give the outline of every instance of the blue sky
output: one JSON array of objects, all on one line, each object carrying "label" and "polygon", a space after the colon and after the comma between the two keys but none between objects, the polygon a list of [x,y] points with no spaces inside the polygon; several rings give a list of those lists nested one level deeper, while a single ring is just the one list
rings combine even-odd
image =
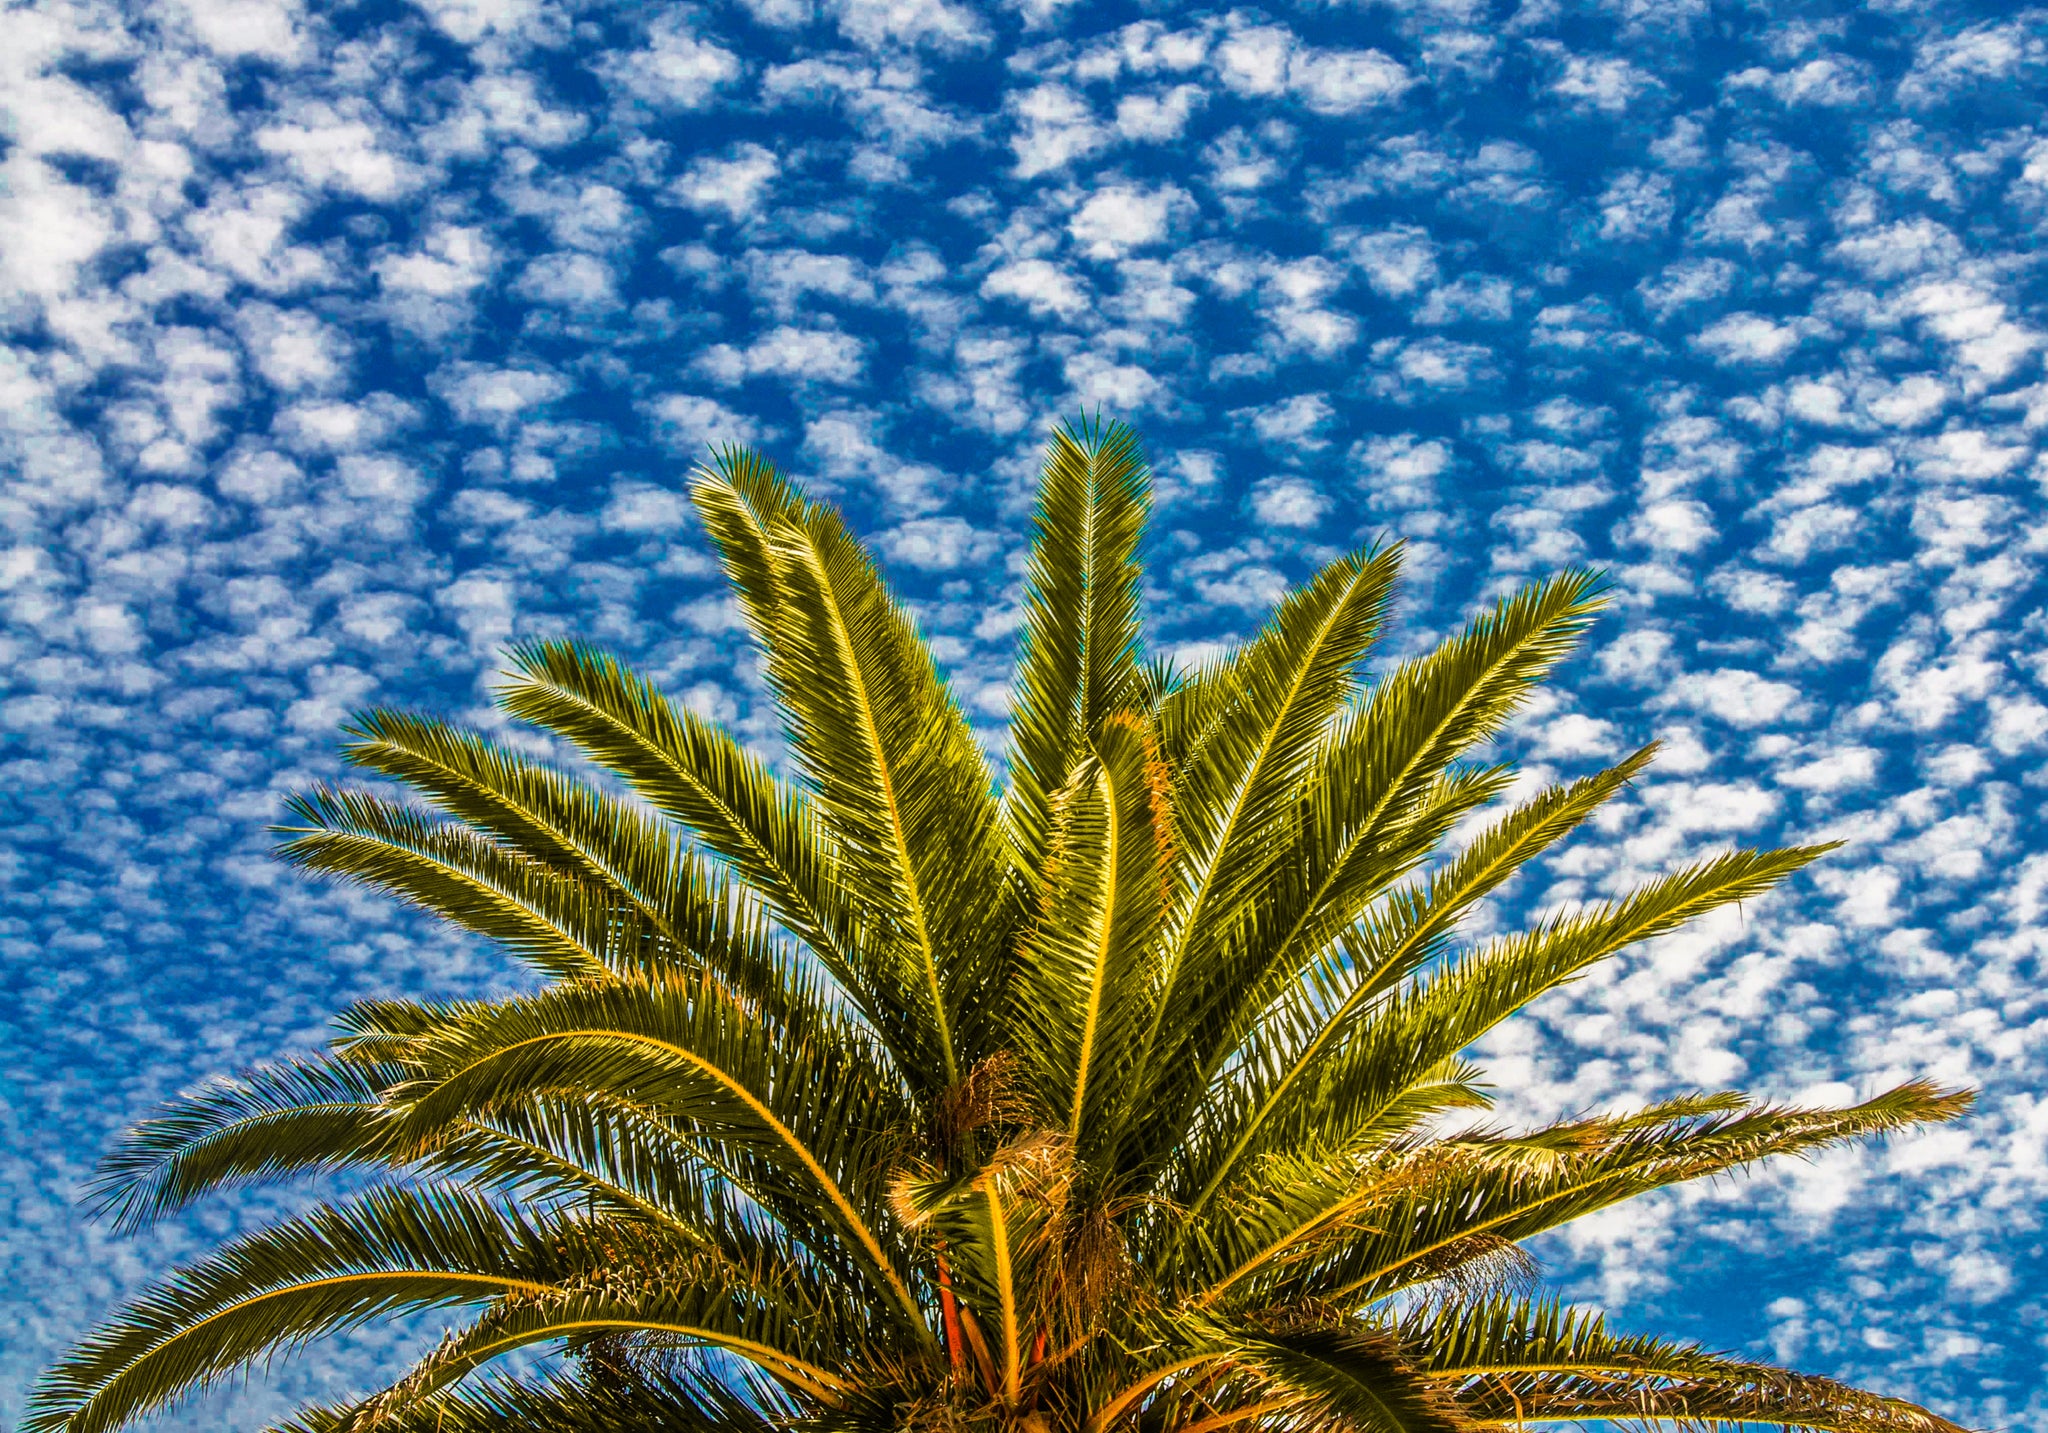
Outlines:
[{"label": "blue sky", "polygon": [[[0,1424],[12,1421],[31,1373],[137,1281],[298,1197],[249,1196],[134,1242],[80,1224],[72,1194],[113,1131],[180,1086],[317,1042],[329,1012],[359,994],[502,989],[511,967],[366,897],[287,879],[264,855],[282,790],[332,771],[336,721],[373,700],[475,715],[508,638],[573,632],[612,646],[768,748],[774,728],[679,485],[706,442],[756,442],[842,504],[883,553],[992,744],[999,741],[1025,505],[1047,423],[1085,406],[1138,424],[1160,472],[1150,602],[1156,642],[1184,654],[1251,631],[1273,596],[1339,549],[1388,533],[1409,540],[1406,648],[1521,576],[1585,561],[1612,571],[1618,607],[1514,741],[1532,776],[1583,770],[1654,734],[1668,754],[1602,830],[1517,889],[1515,905],[1589,897],[1728,841],[1844,838],[1849,847],[1786,893],[1627,957],[1541,1005],[1485,1048],[1510,1113],[1536,1118],[1704,1085],[1837,1100],[1919,1073],[1984,1087],[1967,1125],[1622,1208],[1543,1246],[1549,1278],[1636,1326],[1665,1328],[1916,1396],[1978,1423],[2048,1429],[2048,1265],[2036,1248],[2048,1174],[2048,833],[2043,830],[2045,290],[2035,240],[2048,213],[2048,12],[1995,4],[1446,0],[1219,10],[1033,0],[768,0],[642,7],[555,1],[40,0],[0,16],[0,1024],[11,1056],[0,1075]],[[412,1334],[336,1343],[166,1425],[207,1429],[370,1381]]]}]

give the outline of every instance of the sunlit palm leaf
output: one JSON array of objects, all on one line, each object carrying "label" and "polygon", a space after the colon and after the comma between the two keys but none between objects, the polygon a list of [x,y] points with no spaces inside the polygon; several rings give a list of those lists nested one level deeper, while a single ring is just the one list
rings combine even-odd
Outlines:
[{"label": "sunlit palm leaf", "polygon": [[1020,618],[1020,658],[1015,682],[1006,810],[1019,864],[1028,876],[1042,870],[1053,835],[1053,804],[1106,718],[1143,705],[1138,552],[1148,507],[1149,473],[1134,433],[1119,423],[1079,424],[1055,429],[1045,455]]}]

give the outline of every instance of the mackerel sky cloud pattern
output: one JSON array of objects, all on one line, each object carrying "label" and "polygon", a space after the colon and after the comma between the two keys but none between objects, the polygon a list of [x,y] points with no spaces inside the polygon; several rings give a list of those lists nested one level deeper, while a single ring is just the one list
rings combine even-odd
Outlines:
[{"label": "mackerel sky cloud pattern", "polygon": [[[905,589],[990,743],[999,743],[1029,478],[1048,421],[1098,407],[1143,429],[1160,473],[1151,598],[1161,647],[1197,657],[1336,550],[1385,534],[1408,540],[1407,645],[1524,575],[1582,561],[1612,572],[1617,613],[1513,743],[1531,776],[1582,772],[1655,735],[1666,754],[1602,831],[1505,895],[1508,910],[1590,896],[1724,843],[1843,838],[1849,846],[1781,896],[1618,960],[1489,1041],[1507,1115],[1549,1115],[1710,1085],[1833,1101],[1920,1073],[1985,1089],[1966,1125],[1618,1209],[1541,1247],[1549,1278],[1619,1317],[1898,1391],[1985,1426],[2048,1428],[2048,1273],[2038,1227],[2048,1192],[2048,833],[2038,816],[2048,755],[2043,224],[2048,218],[2048,11],[1932,0],[1743,7],[1704,0],[1448,0],[1231,9],[928,0],[780,0],[641,6],[556,0],[30,0],[0,17],[0,1019],[11,1053],[0,1092],[0,1424],[12,1423],[32,1373],[139,1279],[298,1199],[290,1190],[232,1199],[135,1242],[81,1224],[71,1199],[110,1134],[178,1087],[318,1041],[328,1013],[358,995],[504,989],[509,964],[361,895],[287,879],[264,855],[282,789],[332,773],[335,723],[368,701],[476,713],[507,640],[573,632],[615,648],[770,751],[760,682],[679,487],[707,443],[759,443],[848,509]],[[346,1339],[163,1423],[210,1429],[368,1382],[437,1324]]]}]

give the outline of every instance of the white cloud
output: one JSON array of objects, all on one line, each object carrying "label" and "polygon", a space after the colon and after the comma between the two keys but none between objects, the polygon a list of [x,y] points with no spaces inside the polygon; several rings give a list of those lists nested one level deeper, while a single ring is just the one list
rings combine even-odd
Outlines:
[{"label": "white cloud", "polygon": [[1430,507],[1437,499],[1436,479],[1450,467],[1451,450],[1445,442],[1405,433],[1388,436],[1378,436],[1356,443],[1348,456],[1361,484],[1377,502],[1403,509]]},{"label": "white cloud", "polygon": [[1073,320],[1089,310],[1091,299],[1083,283],[1068,271],[1044,259],[1023,259],[1010,262],[992,271],[980,285],[980,293],[986,298],[1008,298],[1023,304],[1036,316]]},{"label": "white cloud", "polygon": [[1789,608],[1796,596],[1796,588],[1784,578],[1755,570],[1730,566],[1719,569],[1708,578],[1707,587],[1736,611],[1761,615],[1775,615]]},{"label": "white cloud", "polygon": [[306,116],[309,122],[275,125],[259,130],[254,137],[259,149],[283,157],[294,173],[309,185],[329,188],[379,202],[388,202],[416,188],[422,178],[420,171],[389,151],[375,128],[360,118],[350,118],[323,107]]},{"label": "white cloud", "polygon": [[1809,327],[1798,322],[1781,322],[1763,315],[1745,312],[1726,315],[1693,336],[1692,342],[1722,363],[1774,364],[1785,358],[1808,337]]},{"label": "white cloud", "polygon": [[332,389],[347,374],[348,345],[340,330],[304,309],[287,310],[252,301],[236,313],[236,322],[257,371],[275,388],[284,391]]},{"label": "white cloud", "polygon": [[1116,259],[1132,251],[1168,240],[1176,226],[1192,214],[1195,205],[1187,192],[1173,185],[1150,187],[1116,183],[1095,191],[1081,204],[1067,224],[1068,231],[1086,256],[1097,259]]},{"label": "white cloud", "polygon": [[990,38],[985,24],[971,8],[941,0],[837,0],[833,5],[841,30],[858,43],[873,48],[894,44],[929,46],[945,53],[980,48]]},{"label": "white cloud", "polygon": [[388,254],[377,261],[373,269],[384,289],[403,295],[440,299],[459,298],[486,283],[496,258],[487,237],[478,229],[443,224],[427,232],[420,251],[410,254]]},{"label": "white cloud", "polygon": [[748,287],[780,318],[794,318],[804,299],[816,295],[855,304],[875,303],[877,290],[858,260],[843,254],[824,254],[793,250],[751,250],[746,257]]},{"label": "white cloud", "polygon": [[284,442],[302,452],[351,452],[376,446],[412,422],[415,415],[409,406],[385,394],[373,394],[357,403],[334,400],[302,400],[280,410],[273,421],[273,429]]},{"label": "white cloud", "polygon": [[1316,449],[1327,445],[1327,441],[1316,435],[1336,415],[1326,396],[1320,393],[1298,395],[1259,407],[1235,410],[1229,416],[1248,426],[1264,442],[1272,446]]},{"label": "white cloud", "polygon": [[1637,288],[1647,309],[1660,319],[1691,305],[1719,298],[1730,290],[1736,271],[1734,266],[1724,259],[1705,257],[1679,261],[1666,268],[1660,273],[1639,281]]},{"label": "white cloud", "polygon": [[688,525],[690,518],[689,504],[684,495],[674,489],[636,482],[622,482],[617,484],[600,520],[606,530],[634,534],[664,534],[676,532]]},{"label": "white cloud", "polygon": [[[1288,171],[1288,162],[1283,152],[1292,146],[1292,128],[1276,123],[1263,127],[1267,133],[1256,135],[1241,126],[1234,126],[1215,138],[1203,151],[1210,185],[1228,197],[1254,193],[1272,184]],[[1241,202],[1226,198],[1225,203]]]},{"label": "white cloud", "polygon": [[1167,396],[1166,385],[1146,367],[1133,363],[1119,363],[1098,353],[1081,349],[1062,360],[1062,373],[1075,398],[1087,407],[1103,406],[1114,412],[1132,413],[1159,406]]},{"label": "white cloud", "polygon": [[1610,114],[1617,114],[1625,110],[1634,98],[1657,83],[1651,76],[1620,57],[1567,54],[1557,47],[1552,50],[1563,60],[1562,72],[1551,88],[1552,92],[1585,106]]},{"label": "white cloud", "polygon": [[1658,780],[1644,785],[1642,799],[1655,813],[1659,834],[1753,831],[1775,814],[1781,801],[1776,794],[1751,781],[1697,782]]},{"label": "white cloud", "polygon": [[472,363],[458,363],[436,375],[430,385],[462,422],[489,426],[502,431],[521,421],[538,415],[539,411],[571,390],[571,381],[557,372],[526,367],[496,367]]},{"label": "white cloud", "polygon": [[190,214],[184,223],[198,240],[206,260],[262,292],[279,293],[306,287],[331,276],[329,261],[315,249],[289,243],[291,231],[309,207],[304,193],[281,185],[251,185],[237,189],[217,188],[205,207]]},{"label": "white cloud", "polygon": [[1815,793],[1833,793],[1868,788],[1875,781],[1881,765],[1881,754],[1872,747],[1851,744],[1802,760],[1798,765],[1778,768],[1775,778],[1780,784]]},{"label": "white cloud", "polygon": [[1503,322],[1512,317],[1515,292],[1513,281],[1498,275],[1468,274],[1447,285],[1433,289],[1413,314],[1416,322],[1429,327],[1461,322]]},{"label": "white cloud", "polygon": [[2040,346],[2040,338],[2032,329],[2008,319],[2008,305],[1967,280],[1943,279],[1917,285],[1900,298],[1901,310],[1920,319],[1930,333],[1953,345],[1966,373],[1967,386],[1975,390],[2005,380]]},{"label": "white cloud", "polygon": [[1937,33],[1921,44],[1912,70],[1898,85],[1898,97],[1903,103],[1917,107],[1937,103],[1981,80],[2006,78],[2024,65],[2041,63],[2044,47],[2040,38],[2030,34],[2023,22],[1981,24],[1952,35]]},{"label": "white cloud", "polygon": [[959,517],[931,517],[908,520],[880,534],[879,543],[885,555],[892,560],[923,571],[949,571],[990,559],[1002,548],[1000,535],[978,529]]},{"label": "white cloud", "polygon": [[427,481],[412,464],[387,455],[350,453],[337,458],[335,471],[341,490],[352,497],[364,500],[384,509],[411,507],[423,499],[429,490]]},{"label": "white cloud", "polygon": [[748,142],[733,146],[724,158],[695,160],[673,183],[666,192],[676,203],[700,212],[721,212],[735,221],[748,219],[757,213],[781,170],[781,162],[773,152],[760,145]]},{"label": "white cloud", "polygon": [[473,77],[463,89],[463,102],[439,124],[422,134],[422,146],[430,155],[480,157],[489,152],[494,141],[510,140],[544,150],[557,148],[581,137],[589,127],[588,117],[572,108],[551,106],[544,97],[534,75],[487,71]]},{"label": "white cloud", "polygon": [[1060,169],[1109,145],[1113,131],[1099,120],[1087,98],[1061,83],[1045,83],[1008,97],[1005,106],[1016,127],[1010,141],[1015,158],[1015,174],[1026,180]]},{"label": "white cloud", "polygon": [[1226,86],[1240,94],[1258,96],[1278,95],[1287,89],[1289,60],[1297,45],[1296,37],[1285,27],[1267,25],[1239,29],[1214,48],[1212,62]]},{"label": "white cloud", "polygon": [[1732,91],[1764,91],[1786,106],[1845,107],[1865,103],[1869,95],[1868,77],[1860,63],[1837,56],[1823,56],[1778,73],[1758,66],[1734,73],[1725,82]]},{"label": "white cloud", "polygon": [[1718,533],[1710,511],[1705,504],[1691,500],[1674,498],[1646,504],[1626,525],[1625,534],[1627,538],[1662,552],[1689,553],[1697,551],[1714,540]]},{"label": "white cloud", "polygon": [[1174,266],[1170,262],[1154,259],[1131,259],[1116,265],[1120,288],[1116,295],[1105,303],[1105,313],[1134,325],[1159,325],[1177,327],[1185,322],[1196,299],[1194,292],[1176,282]]},{"label": "white cloud", "polygon": [[2028,457],[2030,449],[2025,444],[2001,441],[1999,437],[1980,429],[1956,428],[1913,445],[1913,468],[1916,476],[1935,480],[1980,482],[2001,477],[2013,472]]},{"label": "white cloud", "polygon": [[1119,98],[1115,114],[1115,127],[1120,137],[1132,141],[1162,143],[1178,138],[1195,110],[1204,102],[1207,93],[1198,86],[1182,84],[1153,93],[1126,94]]},{"label": "white cloud", "polygon": [[1816,551],[1832,551],[1847,545],[1864,529],[1865,513],[1859,509],[1838,503],[1824,502],[1786,512],[1775,520],[1765,548],[1772,556],[1793,562],[1802,562]]},{"label": "white cloud", "polygon": [[1950,228],[1924,216],[1851,234],[1839,241],[1830,253],[1874,279],[1890,279],[1932,268],[1949,269],[1962,257],[1962,246]]},{"label": "white cloud", "polygon": [[730,387],[753,377],[779,377],[801,384],[818,382],[844,385],[859,380],[864,364],[863,344],[854,336],[832,330],[812,329],[783,325],[765,332],[744,349],[727,343],[712,346],[699,358],[697,367],[716,382]]},{"label": "white cloud", "polygon": [[1542,721],[1530,734],[1530,751],[1541,760],[1572,760],[1611,757],[1620,751],[1620,734],[1614,723],[1579,712],[1565,712]]},{"label": "white cloud", "polygon": [[1433,390],[1458,391],[1493,378],[1492,352],[1484,346],[1434,338],[1408,341],[1387,338],[1373,345],[1372,356],[1384,369],[1370,384],[1375,395],[1406,400]]},{"label": "white cloud", "polygon": [[1331,507],[1330,499],[1313,483],[1302,477],[1284,477],[1265,480],[1254,488],[1251,497],[1252,514],[1261,526],[1294,529],[1312,529],[1318,526]]},{"label": "white cloud", "polygon": [[676,11],[659,16],[651,26],[647,46],[609,60],[601,69],[608,79],[642,103],[661,109],[695,109],[704,107],[719,89],[733,82],[742,73],[739,58],[730,49],[692,33],[686,12]]},{"label": "white cloud", "polygon": [[1676,210],[1669,178],[1655,172],[1627,171],[1611,180],[1598,201],[1601,218],[1601,237],[1607,239],[1635,240],[1658,237],[1667,230]]},{"label": "white cloud", "polygon": [[302,6],[289,0],[172,0],[175,7],[203,43],[216,54],[228,59],[256,56],[287,63],[303,59],[305,43]]},{"label": "white cloud", "polygon": [[1801,719],[1809,709],[1797,686],[1769,680],[1743,669],[1725,668],[1713,671],[1685,673],[1671,680],[1651,705],[1702,712],[1738,728],[1747,729]]},{"label": "white cloud", "polygon": [[708,397],[678,393],[656,398],[650,405],[650,413],[661,441],[672,451],[693,459],[701,459],[708,449],[727,443],[758,447],[766,434],[762,426],[750,417],[743,415]]},{"label": "white cloud", "polygon": [[491,36],[508,36],[520,33],[543,12],[543,0],[413,0],[446,33],[463,44],[472,44]]},{"label": "white cloud", "polygon": [[1376,292],[1388,297],[1406,297],[1433,280],[1438,272],[1436,248],[1425,230],[1411,226],[1398,227],[1360,234],[1351,239],[1347,246],[1350,256]]},{"label": "white cloud", "polygon": [[1403,66],[1378,50],[1331,50],[1303,45],[1291,31],[1282,26],[1266,25],[1235,29],[1215,47],[1211,60],[1225,86],[1242,95],[1257,97],[1293,93],[1313,111],[1329,115],[1349,115],[1395,100],[1415,82]]},{"label": "white cloud", "polygon": [[895,513],[921,514],[940,506],[956,483],[932,465],[906,461],[895,455],[885,441],[888,425],[883,415],[873,410],[849,407],[830,410],[809,420],[805,425],[804,452],[836,483],[861,483],[880,493]]},{"label": "white cloud", "polygon": [[[1270,608],[1284,596],[1288,587],[1287,579],[1270,567],[1239,552],[1226,551],[1207,555],[1198,560],[1182,564],[1180,570],[1203,601],[1212,605],[1254,612]],[[1200,648],[1188,656],[1201,661]]]},{"label": "white cloud", "polygon": [[1973,1304],[1984,1304],[2000,1297],[2012,1288],[2014,1280],[2010,1267],[2005,1261],[1983,1251],[1965,1251],[1950,1259],[1947,1274],[1947,1287],[1951,1296]]},{"label": "white cloud", "polygon": [[616,307],[619,302],[615,277],[609,266],[591,255],[579,252],[558,252],[544,255],[528,264],[514,286],[522,295],[535,302],[573,310],[595,311]]},{"label": "white cloud", "polygon": [[1303,49],[1289,59],[1288,85],[1315,112],[1327,115],[1348,115],[1394,101],[1415,82],[1403,66],[1378,50],[1329,50]]}]

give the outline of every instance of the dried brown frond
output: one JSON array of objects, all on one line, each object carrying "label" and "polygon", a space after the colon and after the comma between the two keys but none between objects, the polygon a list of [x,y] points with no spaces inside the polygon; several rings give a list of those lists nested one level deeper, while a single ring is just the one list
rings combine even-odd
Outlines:
[{"label": "dried brown frond", "polygon": [[1013,1052],[1000,1051],[975,1064],[959,1082],[941,1094],[934,1112],[933,1139],[940,1149],[951,1150],[969,1134],[987,1128],[1015,1127],[1030,1122],[1034,1109],[1022,1061]]}]

